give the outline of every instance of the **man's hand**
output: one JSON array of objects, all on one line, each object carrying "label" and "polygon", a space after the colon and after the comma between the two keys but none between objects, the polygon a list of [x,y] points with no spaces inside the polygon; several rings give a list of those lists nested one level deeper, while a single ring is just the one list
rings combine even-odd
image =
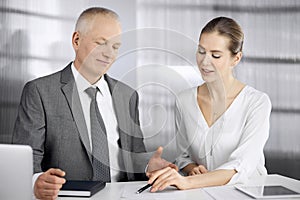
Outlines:
[{"label": "man's hand", "polygon": [[148,177],[149,175],[149,173],[154,171],[162,169],[166,167],[170,167],[178,171],[178,167],[174,164],[162,158],[161,157],[163,151],[163,147],[158,147],[158,148],[151,158],[150,159],[148,163],[147,174]]},{"label": "man's hand", "polygon": [[66,181],[63,177],[65,176],[65,172],[59,169],[55,169],[51,168],[39,176],[36,181],[34,185],[34,192],[35,196],[37,199],[46,200],[52,200],[57,198],[59,190]]}]

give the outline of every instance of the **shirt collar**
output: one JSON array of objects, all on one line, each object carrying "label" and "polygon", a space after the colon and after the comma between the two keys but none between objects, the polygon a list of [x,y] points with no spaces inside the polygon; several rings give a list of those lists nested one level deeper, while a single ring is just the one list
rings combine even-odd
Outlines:
[{"label": "shirt collar", "polygon": [[84,92],[87,88],[92,87],[98,87],[100,89],[100,93],[103,95],[106,94],[108,88],[107,81],[106,83],[105,79],[103,75],[96,83],[92,85],[80,74],[76,68],[75,67],[73,62],[71,66],[71,67],[74,78],[79,92]]}]

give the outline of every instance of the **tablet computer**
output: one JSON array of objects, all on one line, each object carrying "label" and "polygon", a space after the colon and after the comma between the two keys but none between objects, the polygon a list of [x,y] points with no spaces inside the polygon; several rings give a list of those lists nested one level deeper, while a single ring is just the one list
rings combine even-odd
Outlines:
[{"label": "tablet computer", "polygon": [[235,186],[236,188],[237,189],[243,192],[252,197],[257,198],[264,199],[271,198],[289,198],[300,197],[300,193],[297,192],[282,185],[272,185],[268,186],[264,185],[266,186]]}]

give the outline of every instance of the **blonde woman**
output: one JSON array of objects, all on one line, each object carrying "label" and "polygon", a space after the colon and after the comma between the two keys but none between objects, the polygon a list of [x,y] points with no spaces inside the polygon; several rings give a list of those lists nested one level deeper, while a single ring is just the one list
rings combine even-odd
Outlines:
[{"label": "blonde woman", "polygon": [[238,65],[242,57],[242,48],[244,39],[244,35],[240,26],[232,19],[224,17],[219,17],[212,20],[202,29],[199,40],[198,49],[196,56],[198,67],[205,82],[201,85],[183,92],[178,96],[176,107],[177,142],[180,155],[177,159],[176,163],[183,173],[188,176],[183,176],[174,169],[169,167],[147,174],[149,178],[149,183],[154,183],[150,191],[153,192],[164,189],[168,186],[175,186],[179,189],[188,189],[222,185],[230,183],[244,182],[250,177],[266,174],[265,161],[263,151],[264,146],[269,136],[269,121],[271,109],[271,103],[269,98],[266,94],[255,89],[243,83],[235,78],[233,74],[233,68]]}]

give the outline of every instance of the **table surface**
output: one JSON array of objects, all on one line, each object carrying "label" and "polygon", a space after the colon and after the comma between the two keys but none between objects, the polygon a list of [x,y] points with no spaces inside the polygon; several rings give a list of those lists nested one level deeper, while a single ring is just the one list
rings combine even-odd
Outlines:
[{"label": "table surface", "polygon": [[[153,194],[146,191],[138,195],[128,196],[124,195],[124,190],[129,188],[138,190],[142,186],[146,185],[146,181],[138,181],[136,182],[123,182],[107,183],[106,187],[102,190],[95,194],[90,198],[84,198],[85,199],[103,199],[108,200],[113,199],[111,200],[120,199],[147,199],[145,200],[152,199],[168,199],[171,197],[164,195],[167,193],[158,194]],[[246,185],[275,185],[282,184],[300,193],[300,181],[279,175],[273,174],[258,178],[254,180],[250,180]],[[193,199],[204,200],[213,200],[217,197],[212,197],[206,190],[205,188],[195,189],[187,190],[183,191],[177,190],[176,191],[172,190],[172,199],[185,199],[189,200]],[[238,195],[244,195],[238,191],[234,189],[234,186],[221,186],[217,187],[213,187],[220,191],[226,188],[229,193],[232,189],[232,192],[239,193]],[[82,200],[83,198],[65,197],[60,197],[57,199],[64,200],[70,199],[75,200]],[[251,199],[249,196],[245,195],[245,198],[246,199]],[[299,198],[291,198],[294,200]],[[226,199],[225,197],[221,200]],[[230,197],[227,198],[230,199]]]}]

